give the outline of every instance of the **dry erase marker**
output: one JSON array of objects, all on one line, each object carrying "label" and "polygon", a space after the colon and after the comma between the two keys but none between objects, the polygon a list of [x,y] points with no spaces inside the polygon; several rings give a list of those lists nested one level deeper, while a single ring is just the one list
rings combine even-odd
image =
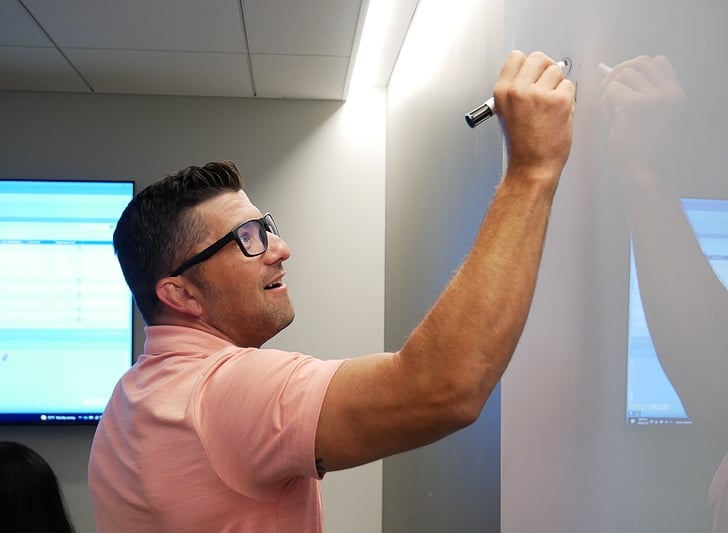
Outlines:
[{"label": "dry erase marker", "polygon": [[[494,109],[495,101],[493,97],[491,97],[480,106],[474,109],[465,115],[465,121],[472,129],[489,118],[494,115]],[[564,75],[568,75],[572,64],[570,58],[564,58],[556,64],[564,71]]]}]

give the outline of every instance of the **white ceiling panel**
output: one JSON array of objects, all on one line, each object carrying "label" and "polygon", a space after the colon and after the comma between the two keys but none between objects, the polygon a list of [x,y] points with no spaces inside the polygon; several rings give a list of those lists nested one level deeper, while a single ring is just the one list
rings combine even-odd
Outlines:
[{"label": "white ceiling panel", "polygon": [[60,47],[144,50],[162,50],[228,52],[245,52],[245,40],[242,28],[242,15],[238,0],[23,0],[38,22],[52,36],[54,43]]},{"label": "white ceiling panel", "polygon": [[83,72],[86,79],[96,92],[107,93],[243,97],[252,97],[253,93],[249,75],[248,58],[246,54],[192,53],[122,50],[66,49],[66,56]]},{"label": "white ceiling panel", "polygon": [[[0,0],[0,90],[95,92],[104,93],[322,99],[344,100],[352,72],[353,56],[357,51],[369,0]],[[404,14],[402,20],[409,20],[418,0],[378,0]],[[388,55],[393,62],[407,27],[399,25],[395,36],[383,35],[384,42],[397,48]],[[391,63],[383,72],[391,72]]]},{"label": "white ceiling panel", "polygon": [[251,59],[255,75],[257,96],[271,98],[296,98],[307,99],[316,98],[338,100],[343,99],[344,82],[348,65],[348,57],[314,56],[264,55],[251,54]]},{"label": "white ceiling panel", "polygon": [[88,92],[88,87],[58,51],[54,48],[32,47],[0,47],[0,89],[5,90],[40,91],[79,92]]},{"label": "white ceiling panel", "polygon": [[322,55],[351,56],[362,0],[243,0],[250,53],[297,55]]}]

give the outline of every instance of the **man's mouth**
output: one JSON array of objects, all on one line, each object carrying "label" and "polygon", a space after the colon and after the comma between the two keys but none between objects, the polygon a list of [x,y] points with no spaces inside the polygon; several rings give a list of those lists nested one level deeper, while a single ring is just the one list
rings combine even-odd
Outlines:
[{"label": "man's mouth", "polygon": [[278,288],[282,286],[283,285],[281,281],[276,281],[269,284],[264,287],[264,290],[270,290]]}]

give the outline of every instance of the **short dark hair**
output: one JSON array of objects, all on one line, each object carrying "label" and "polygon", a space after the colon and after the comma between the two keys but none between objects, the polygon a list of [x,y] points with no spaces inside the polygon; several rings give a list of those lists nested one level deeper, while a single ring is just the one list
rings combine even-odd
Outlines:
[{"label": "short dark hair", "polygon": [[62,492],[55,473],[45,460],[37,453],[23,444],[8,441],[0,443],[0,519],[3,525],[3,531],[10,533],[32,532],[43,533],[73,533],[74,529],[65,507]]},{"label": "short dark hair", "polygon": [[192,209],[203,202],[226,192],[236,192],[242,189],[242,180],[236,165],[229,161],[215,161],[201,166],[191,166],[169,175],[138,193],[124,210],[117,224],[113,238],[115,251],[125,278],[138,308],[147,324],[154,324],[160,310],[161,303],[157,297],[155,287],[158,280],[168,275],[190,254],[193,249],[206,235],[207,229],[204,223],[192,214]]}]

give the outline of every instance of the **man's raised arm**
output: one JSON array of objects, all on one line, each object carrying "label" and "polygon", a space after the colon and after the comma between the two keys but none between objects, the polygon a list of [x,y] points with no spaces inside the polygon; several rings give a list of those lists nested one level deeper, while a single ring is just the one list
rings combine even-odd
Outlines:
[{"label": "man's raised arm", "polygon": [[468,255],[435,303],[397,353],[370,355],[349,360],[335,373],[324,400],[316,437],[316,457],[321,471],[346,468],[428,444],[474,422],[512,357],[526,320],[533,295],[554,193],[571,148],[574,87],[554,61],[543,54],[512,52],[507,58],[494,91],[496,111],[507,142],[508,166]]}]

